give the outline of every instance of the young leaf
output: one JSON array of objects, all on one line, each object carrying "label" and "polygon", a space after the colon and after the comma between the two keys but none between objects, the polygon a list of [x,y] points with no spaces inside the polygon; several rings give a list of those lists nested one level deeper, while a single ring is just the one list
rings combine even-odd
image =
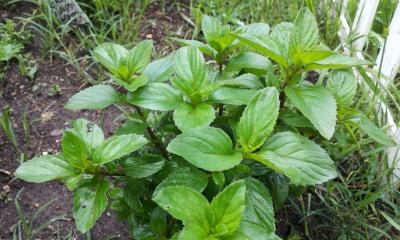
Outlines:
[{"label": "young leaf", "polygon": [[319,184],[327,181],[337,176],[334,163],[326,152],[319,146],[310,140],[300,135],[290,132],[281,132],[268,139],[257,155],[260,159],[256,159],[270,168],[284,174],[290,178],[292,184],[297,184],[302,186]]},{"label": "young leaf", "polygon": [[216,18],[208,16],[209,15],[203,15],[202,24],[202,30],[205,38],[209,44],[213,48],[219,52],[221,52],[224,50],[233,42],[234,38],[230,35],[229,36],[230,30],[230,29],[228,25],[222,25]]},{"label": "young leaf", "polygon": [[69,166],[67,162],[60,158],[56,156],[48,155],[43,155],[45,156],[36,157],[32,159],[22,163],[17,169],[14,174],[16,177],[28,182],[40,183],[56,179],[67,177],[73,175],[73,169]]},{"label": "young leaf", "polygon": [[238,34],[236,35],[235,35],[238,39],[260,53],[276,62],[280,65],[285,67],[288,66],[288,63],[283,52],[281,50],[282,47],[280,45],[275,39],[271,38],[266,38],[260,39],[255,36],[247,34]]},{"label": "young leaf", "polygon": [[183,46],[189,46],[196,47],[204,54],[210,56],[214,58],[217,56],[218,52],[210,46],[201,42],[196,40],[192,40],[180,39],[174,38],[175,42],[176,41]]},{"label": "young leaf", "polygon": [[97,220],[102,214],[105,210],[107,206],[108,200],[106,194],[109,188],[109,183],[103,179],[96,179],[92,181],[94,181],[77,189],[74,194],[74,198],[73,203],[74,203],[73,210],[74,219],[75,219],[78,230],[84,233],[91,229]]},{"label": "young leaf", "polygon": [[327,83],[326,88],[332,93],[336,100],[338,106],[346,106],[350,105],[353,101],[353,97],[355,96],[357,88],[357,81],[354,75],[351,70],[335,70],[330,73]]},{"label": "young leaf", "polygon": [[245,226],[253,225],[253,227],[257,226],[264,230],[264,232],[269,233],[275,233],[275,226],[274,211],[271,197],[268,190],[262,183],[257,180],[253,178],[245,179],[246,190],[245,207],[243,214],[241,225],[247,225]]},{"label": "young leaf", "polygon": [[242,217],[242,213],[245,207],[245,200],[246,186],[244,180],[240,180],[232,183],[216,196],[212,201],[210,205],[210,209],[212,213],[212,225],[216,234],[223,235],[228,235],[234,233],[238,227],[240,223]]},{"label": "young leaf", "polygon": [[214,103],[219,103],[233,105],[245,105],[249,103],[249,102],[252,98],[257,92],[257,90],[253,89],[242,89],[227,87],[221,87],[210,95],[208,101]]},{"label": "young leaf", "polygon": [[115,82],[121,86],[122,86],[131,92],[133,92],[137,90],[139,88],[146,85],[148,82],[149,81],[147,76],[145,74],[141,74],[141,75],[137,77],[129,75],[127,76],[129,76],[127,80],[121,79],[120,77],[114,76],[113,79]]},{"label": "young leaf", "polygon": [[181,131],[185,131],[189,129],[198,127],[207,126],[212,123],[215,118],[215,112],[212,106],[205,103],[200,103],[195,106],[186,103],[182,103],[174,112],[173,117],[175,124]]},{"label": "young leaf", "polygon": [[203,56],[197,47],[183,47],[178,50],[175,55],[174,69],[178,79],[174,80],[173,84],[180,89],[189,96],[190,96],[195,92],[199,90],[204,87],[207,83],[207,70],[205,61]]},{"label": "young leaf", "polygon": [[83,169],[85,168],[87,163],[88,155],[85,144],[80,137],[76,135],[74,131],[66,131],[63,136],[62,143],[63,157],[67,160],[70,165],[74,167],[79,169]]},{"label": "young leaf", "polygon": [[148,78],[150,83],[164,82],[168,80],[173,74],[174,70],[173,71],[174,58],[174,54],[173,54],[168,55],[168,56],[158,60],[154,61],[147,65],[143,72]]},{"label": "young leaf", "polygon": [[254,23],[246,25],[245,25],[242,32],[246,34],[250,34],[259,37],[264,37],[268,35],[270,30],[270,26],[268,24],[264,23]]},{"label": "young leaf", "polygon": [[111,105],[120,101],[120,98],[118,92],[108,85],[100,85],[102,84],[91,87],[79,92],[71,97],[65,107],[65,108],[73,110],[90,109],[103,109]]},{"label": "young leaf", "polygon": [[151,40],[144,40],[135,46],[135,47],[128,51],[126,58],[127,64],[128,67],[130,72],[142,72],[147,64],[150,62],[150,59],[153,46],[153,41]]},{"label": "young leaf", "polygon": [[128,134],[122,135],[112,137],[108,139],[98,146],[97,147],[93,155],[93,164],[104,164],[115,160],[131,153],[137,150],[146,145],[148,141],[144,137],[140,135],[132,134]]},{"label": "young leaf", "polygon": [[269,60],[269,59],[259,54],[251,52],[243,52],[229,61],[224,70],[228,72],[231,71],[239,71],[243,69],[247,71],[248,72],[258,74],[265,74],[267,70],[272,68],[272,64]]},{"label": "young leaf", "polygon": [[332,137],[335,130],[336,120],[336,103],[334,98],[328,90],[321,86],[310,86],[300,85],[298,86],[289,86],[285,88],[285,92],[291,103],[308,119],[309,119],[314,126],[320,133],[324,138],[329,139]]},{"label": "young leaf", "polygon": [[139,106],[153,110],[164,111],[168,111],[176,109],[183,101],[181,93],[177,90],[169,85],[164,83],[151,83],[137,91],[128,94],[128,101],[133,104]]},{"label": "young leaf", "polygon": [[159,171],[164,165],[165,164],[165,160],[160,156],[154,155],[144,155],[142,156],[129,158],[122,163],[121,165],[126,175],[135,178],[142,178],[150,176]]},{"label": "young leaf", "polygon": [[232,79],[222,80],[216,83],[222,86],[233,87],[249,89],[259,89],[263,88],[263,85],[260,80],[256,75],[248,73],[249,74],[243,74],[239,76]]},{"label": "young leaf", "polygon": [[200,226],[196,224],[190,224],[186,226],[185,226],[179,234],[177,238],[177,240],[216,240],[213,238],[208,238],[208,233]]},{"label": "young leaf", "polygon": [[92,54],[96,61],[100,63],[112,73],[114,74],[118,74],[118,70],[120,66],[120,62],[125,58],[128,52],[123,46],[113,43],[103,43],[97,47],[93,50]]},{"label": "young leaf", "polygon": [[366,65],[371,64],[369,61],[357,59],[358,58],[353,58],[348,56],[337,54],[330,56],[322,60],[317,61],[310,64],[305,67],[305,71],[315,70],[320,69],[338,69],[349,68],[353,66]]},{"label": "young leaf", "polygon": [[223,171],[232,168],[240,163],[242,159],[242,154],[239,152],[233,149],[233,145],[231,140],[225,132],[219,129],[210,127],[201,127],[197,128],[191,129],[179,135],[171,141],[167,148],[168,151],[182,157],[197,167],[210,171]]},{"label": "young leaf", "polygon": [[155,202],[162,208],[168,212],[175,218],[180,220],[186,225],[190,224],[190,223],[199,225],[204,229],[209,229],[206,213],[209,206],[207,199],[200,193],[196,191],[191,188],[184,186],[168,186],[157,191],[153,197],[153,201]]},{"label": "young leaf", "polygon": [[248,105],[245,109],[243,113],[237,128],[238,136],[238,141],[246,151],[251,152],[259,148],[265,141],[269,136],[273,130],[279,111],[279,94],[276,88],[264,88],[266,89],[259,90],[255,96],[251,100]]},{"label": "young leaf", "polygon": [[295,53],[309,51],[318,44],[319,38],[318,26],[315,18],[311,12],[308,8],[302,8],[298,13],[293,26],[292,31],[290,35],[289,46],[289,51],[292,56]]},{"label": "young leaf", "polygon": [[99,145],[104,141],[104,134],[101,128],[96,124],[81,118],[72,122],[73,130],[75,135],[79,137],[85,144],[86,147],[89,152],[89,153],[93,154],[95,148]]},{"label": "young leaf", "polygon": [[206,187],[208,183],[208,175],[200,171],[191,169],[186,167],[187,168],[180,168],[173,172],[158,185],[155,191],[156,192],[165,187],[170,186],[178,186],[176,185],[186,186],[191,188],[199,192],[203,192]]}]

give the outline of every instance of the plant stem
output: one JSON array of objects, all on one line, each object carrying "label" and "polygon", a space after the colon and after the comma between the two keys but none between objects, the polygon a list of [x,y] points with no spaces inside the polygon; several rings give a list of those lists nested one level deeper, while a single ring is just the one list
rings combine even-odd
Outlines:
[{"label": "plant stem", "polygon": [[[150,137],[153,144],[159,149],[161,154],[164,158],[168,160],[169,158],[169,156],[168,151],[167,151],[165,146],[161,140],[154,132],[148,124],[147,125],[146,130]],[[134,106],[134,107],[136,111],[141,117],[143,121],[147,122],[143,113],[139,107],[138,106]]]}]

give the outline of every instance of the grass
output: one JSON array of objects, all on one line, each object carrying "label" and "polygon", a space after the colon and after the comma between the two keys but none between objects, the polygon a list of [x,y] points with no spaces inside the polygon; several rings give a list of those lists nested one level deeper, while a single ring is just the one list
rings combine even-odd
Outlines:
[{"label": "grass", "polygon": [[[305,239],[400,239],[400,192],[391,184],[382,184],[393,169],[385,165],[384,148],[378,146],[365,136],[356,131],[350,133],[348,129],[337,129],[343,136],[344,141],[324,142],[337,165],[340,174],[339,178],[323,186],[308,189],[300,196],[292,196],[284,209],[291,209],[290,214],[294,214],[301,219],[300,223],[288,223],[295,226],[292,240],[301,236]],[[92,25],[77,29],[59,21],[51,10],[46,0],[31,0],[36,6],[32,14],[23,18],[30,23],[31,29],[39,35],[43,57],[59,57],[74,67],[86,81],[95,84],[101,81],[101,75],[93,74],[97,68],[90,59],[89,51],[102,42],[111,41],[130,46],[136,42],[141,28],[147,25],[145,13],[152,1],[148,0],[138,1],[103,1],[99,0],[81,1],[81,6],[92,21]],[[317,17],[324,42],[333,49],[337,49],[339,45],[337,34],[339,27],[338,14],[341,8],[340,1],[326,0],[321,1],[299,0],[250,0],[246,1],[234,0],[230,1],[214,0],[192,0],[188,2],[172,1],[160,1],[163,12],[170,5],[191,10],[189,16],[180,14],[194,29],[193,38],[199,35],[201,13],[216,16],[226,23],[267,22],[272,26],[281,21],[291,21],[301,6],[308,6]],[[373,99],[360,86],[358,96],[354,104],[360,110],[366,113],[378,123],[380,123],[374,113],[375,104],[379,100],[383,100],[389,104],[396,117],[400,115],[400,97],[398,77],[384,93],[377,91]],[[382,44],[380,40],[386,35],[389,22],[396,6],[398,0],[384,0],[380,3],[377,15],[365,54],[371,60],[375,59]],[[33,235],[31,226],[24,226],[23,215],[19,209],[20,221],[16,237],[21,233]],[[350,0],[347,17],[350,21],[354,16],[358,1]],[[12,0],[9,4],[19,4],[21,0]],[[365,74],[363,80],[372,84]],[[29,134],[29,124],[25,128],[25,133]]]}]

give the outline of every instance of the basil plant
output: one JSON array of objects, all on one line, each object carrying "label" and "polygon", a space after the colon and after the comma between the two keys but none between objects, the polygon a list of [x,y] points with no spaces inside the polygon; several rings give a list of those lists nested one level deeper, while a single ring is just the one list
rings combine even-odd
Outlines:
[{"label": "basil plant", "polygon": [[[56,179],[63,181],[74,194],[73,213],[77,227],[82,232],[88,232],[108,207],[116,211],[120,219],[128,221],[132,229],[130,233],[134,239],[177,239],[181,240],[220,239],[260,240],[279,239],[275,232],[275,213],[281,208],[293,189],[299,190],[334,179],[337,175],[335,164],[327,152],[319,145],[329,140],[334,141],[336,122],[358,128],[382,145],[389,145],[394,142],[363,114],[352,108],[352,99],[356,96],[357,82],[349,67],[369,63],[334,52],[320,42],[316,20],[308,9],[301,9],[294,23],[284,22],[270,28],[267,24],[259,23],[237,28],[223,25],[213,18],[204,15],[202,28],[207,43],[191,40],[178,40],[185,46],[166,57],[150,62],[153,45],[151,41],[144,41],[129,50],[119,44],[105,43],[93,50],[93,58],[108,70],[112,84],[102,84],[90,87],[71,97],[66,105],[70,110],[103,109],[116,104],[126,122],[107,139],[100,126],[83,119],[74,120],[62,139],[60,154],[39,156],[23,163],[14,173],[17,177],[26,181],[39,183]],[[306,72],[320,70],[320,80],[313,84],[305,80]],[[211,56],[216,62],[206,62],[203,53]]]}]

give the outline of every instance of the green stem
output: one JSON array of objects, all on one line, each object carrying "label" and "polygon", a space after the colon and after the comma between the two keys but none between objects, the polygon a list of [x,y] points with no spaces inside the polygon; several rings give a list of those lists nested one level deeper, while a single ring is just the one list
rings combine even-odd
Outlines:
[{"label": "green stem", "polygon": [[148,124],[146,119],[143,113],[139,107],[138,106],[134,106],[135,110],[146,124],[147,125],[146,130],[151,139],[152,143],[159,149],[162,156],[167,160],[169,159],[169,156],[168,151],[167,151],[165,146],[161,140],[155,133]]}]

